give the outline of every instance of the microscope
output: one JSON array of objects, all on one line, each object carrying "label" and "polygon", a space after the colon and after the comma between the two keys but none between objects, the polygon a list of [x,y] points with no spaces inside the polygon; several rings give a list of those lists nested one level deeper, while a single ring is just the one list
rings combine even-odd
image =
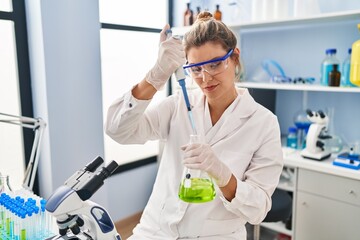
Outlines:
[{"label": "microscope", "polygon": [[98,167],[103,164],[104,160],[99,156],[82,169],[78,171],[72,176],[50,196],[46,204],[46,210],[52,214],[56,219],[59,230],[59,235],[46,239],[51,240],[59,239],[68,240],[82,239],[80,240],[121,240],[120,236],[117,232],[110,216],[104,208],[88,199],[103,185],[105,179],[111,175],[116,169],[118,165],[114,160],[106,166],[95,172]]},{"label": "microscope", "polygon": [[319,110],[318,112],[309,110],[306,110],[307,114],[307,118],[311,121],[311,124],[308,131],[306,139],[306,148],[301,151],[301,155],[305,158],[316,160],[322,160],[327,158],[331,156],[331,152],[325,149],[325,144],[322,140],[331,138],[331,136],[325,134],[328,124],[329,119],[328,118],[323,111]]}]

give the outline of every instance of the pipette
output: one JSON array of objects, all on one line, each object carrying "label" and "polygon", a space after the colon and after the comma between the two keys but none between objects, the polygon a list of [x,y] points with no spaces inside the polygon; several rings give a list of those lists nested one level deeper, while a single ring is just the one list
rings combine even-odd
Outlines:
[{"label": "pipette", "polygon": [[[180,86],[182,90],[184,98],[188,113],[188,115],[193,132],[194,135],[197,135],[197,133],[193,116],[187,92],[185,80],[186,76],[185,77],[184,69],[181,67],[179,67],[175,72],[174,74],[176,79]],[[172,37],[172,30],[170,29],[169,28],[166,32],[167,38],[168,38]],[[182,36],[177,35],[173,36],[173,37],[178,39],[182,39]]]}]

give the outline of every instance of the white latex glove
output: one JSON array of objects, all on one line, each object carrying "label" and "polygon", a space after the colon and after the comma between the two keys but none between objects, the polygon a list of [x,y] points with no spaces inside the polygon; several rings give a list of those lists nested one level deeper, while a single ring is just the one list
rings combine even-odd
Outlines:
[{"label": "white latex glove", "polygon": [[185,52],[182,44],[182,40],[171,37],[171,38],[167,39],[166,30],[170,29],[170,26],[167,24],[162,30],[160,34],[160,42],[158,56],[157,61],[153,68],[148,72],[145,78],[147,82],[151,84],[156,90],[161,90],[174,71],[181,66],[186,62],[185,56]]},{"label": "white latex glove", "polygon": [[181,147],[182,150],[184,150],[184,156],[183,163],[187,168],[192,169],[198,169],[206,172],[214,179],[216,183],[219,187],[223,187],[227,185],[230,180],[232,173],[228,167],[222,162],[216,156],[211,148],[208,144],[195,143],[193,144],[189,144]]}]

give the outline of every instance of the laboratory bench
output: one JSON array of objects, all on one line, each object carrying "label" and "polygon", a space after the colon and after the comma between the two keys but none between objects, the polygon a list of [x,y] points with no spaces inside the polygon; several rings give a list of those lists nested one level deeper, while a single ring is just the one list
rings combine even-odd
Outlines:
[{"label": "laboratory bench", "polygon": [[284,223],[280,222],[272,223],[261,223],[261,226],[291,236],[293,240],[325,239],[329,240],[346,239],[359,239],[360,237],[358,230],[360,226],[360,171],[332,165],[335,155],[322,161],[301,158],[300,151],[287,148],[283,148],[284,158],[284,171],[280,179],[278,188],[282,189],[291,193],[293,198],[292,229],[287,229]]}]

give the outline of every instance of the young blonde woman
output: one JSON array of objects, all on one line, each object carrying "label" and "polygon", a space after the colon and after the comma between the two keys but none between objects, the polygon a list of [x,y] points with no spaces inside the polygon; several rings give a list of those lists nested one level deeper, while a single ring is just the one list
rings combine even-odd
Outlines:
[{"label": "young blonde woman", "polygon": [[[210,12],[202,12],[191,28],[185,35],[183,41],[175,38],[166,39],[165,31],[170,27],[166,25],[160,34],[160,44],[158,58],[154,66],[142,80],[128,92],[113,103],[109,109],[105,128],[108,135],[121,144],[141,144],[153,139],[167,139],[151,196],[145,208],[139,224],[135,228],[130,240],[211,239],[216,240],[229,239],[246,240],[245,223],[259,224],[264,218],[271,207],[271,196],[277,186],[283,165],[279,125],[276,117],[271,112],[254,101],[247,89],[237,88],[235,84],[241,72],[240,55],[235,35],[225,24],[214,19]],[[204,137],[205,143],[188,144],[192,129],[188,118],[186,105],[181,93],[169,96],[155,107],[148,107],[154,94],[163,87],[173,72],[182,65],[200,88],[188,92],[196,125],[197,132]],[[179,199],[178,192],[184,166],[205,171],[215,180],[216,196],[214,200],[206,203],[196,204],[187,203]]]}]

